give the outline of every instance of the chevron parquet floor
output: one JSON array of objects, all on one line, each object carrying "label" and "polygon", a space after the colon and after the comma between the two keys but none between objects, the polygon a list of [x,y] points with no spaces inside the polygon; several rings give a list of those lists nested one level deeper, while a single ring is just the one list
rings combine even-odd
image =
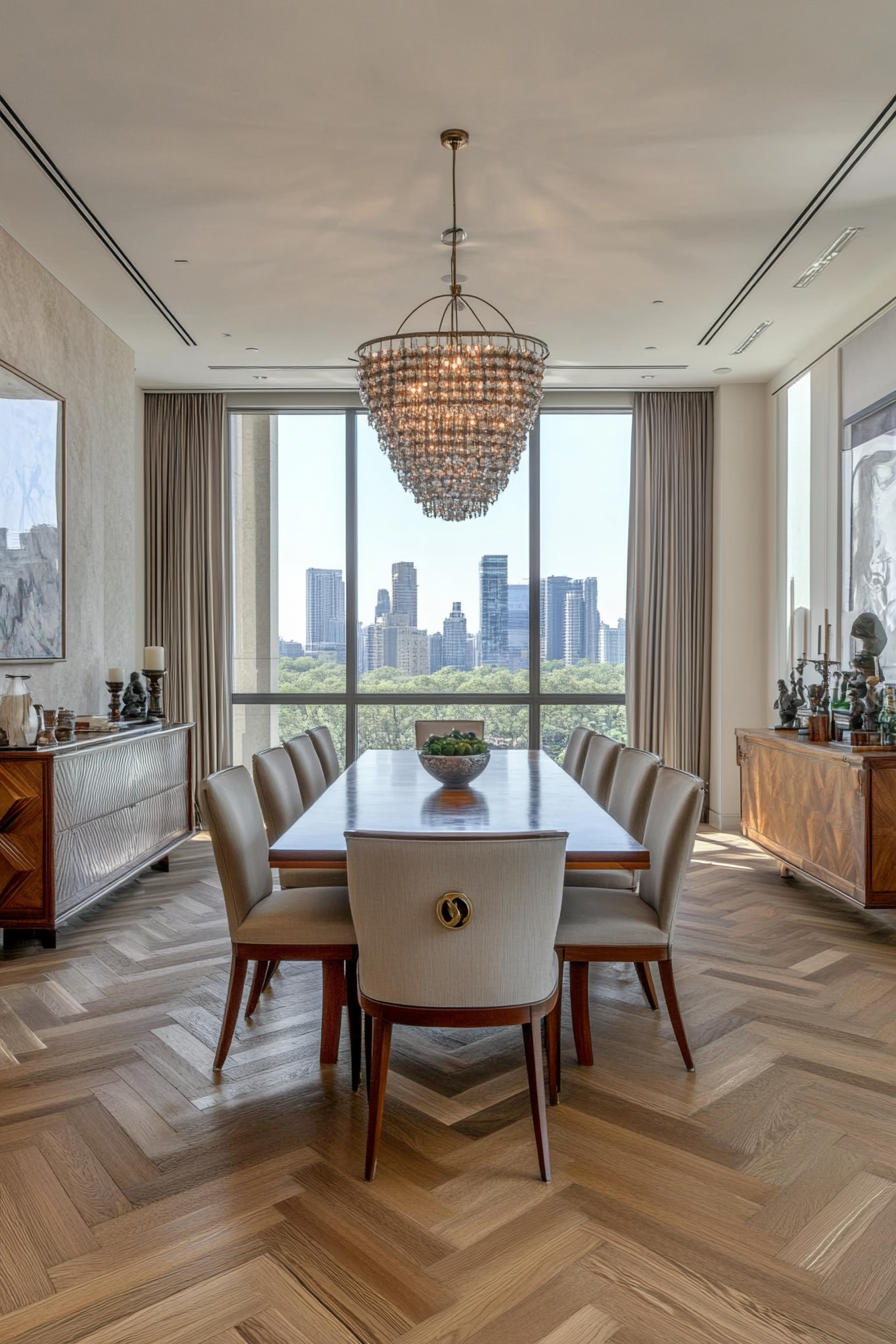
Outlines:
[{"label": "chevron parquet floor", "polygon": [[599,1344],[893,1344],[896,1323],[896,917],[863,913],[806,882],[782,883],[773,863],[740,838],[706,832],[697,845],[677,941],[676,974],[698,1072],[685,1074],[665,1014],[650,1014],[630,966],[595,967],[591,978],[596,1067],[579,1070],[565,1032],[563,1104],[548,1114],[555,1180],[539,1183],[517,1029],[483,1033],[397,1031],[377,1181],[366,1187],[362,1178],[365,1102],[349,1091],[347,1065],[318,1067],[319,968],[292,965],[277,976],[251,1024],[243,1022],[221,1081],[211,1071],[229,957],[219,889],[207,841],[196,839],[173,856],[170,874],[149,873],[61,933],[58,949],[0,961],[0,1341],[4,1344]]}]

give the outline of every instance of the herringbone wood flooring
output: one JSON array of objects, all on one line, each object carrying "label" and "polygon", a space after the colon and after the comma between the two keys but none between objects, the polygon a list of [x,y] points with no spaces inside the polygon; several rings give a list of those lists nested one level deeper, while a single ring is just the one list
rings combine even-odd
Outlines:
[{"label": "herringbone wood flooring", "polygon": [[0,1341],[39,1344],[443,1344],[655,1344],[882,1344],[896,1335],[896,918],[853,908],[806,882],[782,883],[772,862],[737,837],[705,833],[698,842],[677,939],[676,976],[698,1072],[685,1074],[665,1013],[650,1013],[630,966],[592,968],[595,1068],[579,1069],[565,1032],[562,1105],[548,1114],[555,1181],[539,1183],[518,1029],[482,1033],[397,1030],[377,1182],[362,1182],[365,1100],[349,1091],[347,1064],[318,1066],[319,967],[289,965],[276,977],[251,1024],[243,1022],[221,1080],[210,1070],[230,957],[220,893],[207,841],[192,841],[173,856],[170,875],[149,873],[61,933],[59,949],[0,962]]}]

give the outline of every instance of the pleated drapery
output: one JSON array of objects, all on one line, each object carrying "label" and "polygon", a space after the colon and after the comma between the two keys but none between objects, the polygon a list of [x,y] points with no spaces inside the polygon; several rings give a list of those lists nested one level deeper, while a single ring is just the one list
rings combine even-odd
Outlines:
[{"label": "pleated drapery", "polygon": [[709,778],[713,408],[712,392],[635,392],[632,431],[631,481],[626,639],[627,643],[626,695],[629,742],[661,755],[666,764]]},{"label": "pleated drapery", "polygon": [[197,787],[202,778],[231,763],[230,573],[225,436],[225,398],[223,394],[147,393],[145,397],[144,467],[146,510],[146,643],[165,647],[168,672],[164,688],[166,715],[170,721],[196,722],[194,772]]}]

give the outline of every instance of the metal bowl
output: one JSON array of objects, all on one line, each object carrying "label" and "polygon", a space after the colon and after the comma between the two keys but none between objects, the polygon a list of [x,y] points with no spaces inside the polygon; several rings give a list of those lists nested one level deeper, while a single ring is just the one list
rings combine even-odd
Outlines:
[{"label": "metal bowl", "polygon": [[490,751],[477,755],[453,756],[435,756],[418,752],[418,757],[423,768],[443,787],[453,789],[466,788],[485,770],[490,760]]}]

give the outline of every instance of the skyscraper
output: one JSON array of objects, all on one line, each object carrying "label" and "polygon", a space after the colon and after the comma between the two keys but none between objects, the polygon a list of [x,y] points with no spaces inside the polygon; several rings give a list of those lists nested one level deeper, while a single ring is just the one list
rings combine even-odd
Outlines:
[{"label": "skyscraper", "polygon": [[585,608],[581,581],[573,581],[564,598],[564,660],[567,665],[574,665],[584,658]]},{"label": "skyscraper", "polygon": [[599,658],[599,638],[600,616],[598,608],[598,586],[596,577],[586,577],[583,582],[584,622],[583,657],[590,662],[597,662]]},{"label": "skyscraper", "polygon": [[415,565],[411,562],[395,562],[392,566],[392,591],[391,610],[392,614],[405,614],[408,618],[408,625],[412,628],[417,627],[417,573]]},{"label": "skyscraper", "polygon": [[390,596],[388,590],[381,588],[378,591],[375,609],[375,620],[390,613],[391,609]]},{"label": "skyscraper", "polygon": [[325,655],[344,662],[345,654],[345,587],[341,570],[308,568],[306,572],[306,652],[311,656],[320,657]]},{"label": "skyscraper", "polygon": [[397,651],[396,664],[399,670],[413,676],[430,673],[429,640],[426,630],[399,627],[397,631]]},{"label": "skyscraper", "polygon": [[429,670],[431,674],[438,671],[443,667],[443,637],[441,633],[436,630],[429,638]]},{"label": "skyscraper", "polygon": [[598,661],[615,664],[624,664],[626,653],[626,623],[624,618],[619,618],[615,629],[602,622],[600,629],[600,657]]},{"label": "skyscraper", "polygon": [[482,665],[508,666],[508,604],[507,555],[483,555],[480,561],[480,619],[481,661]]},{"label": "skyscraper", "polygon": [[464,669],[468,668],[467,629],[467,622],[459,601],[452,604],[452,611],[443,623],[442,654],[443,666]]},{"label": "skyscraper", "polygon": [[561,661],[565,659],[565,595],[570,591],[573,581],[567,576],[550,576],[541,579],[540,610],[541,655],[544,661]]},{"label": "skyscraper", "polygon": [[521,584],[508,584],[508,665],[513,672],[528,667],[529,627],[529,583]]}]

